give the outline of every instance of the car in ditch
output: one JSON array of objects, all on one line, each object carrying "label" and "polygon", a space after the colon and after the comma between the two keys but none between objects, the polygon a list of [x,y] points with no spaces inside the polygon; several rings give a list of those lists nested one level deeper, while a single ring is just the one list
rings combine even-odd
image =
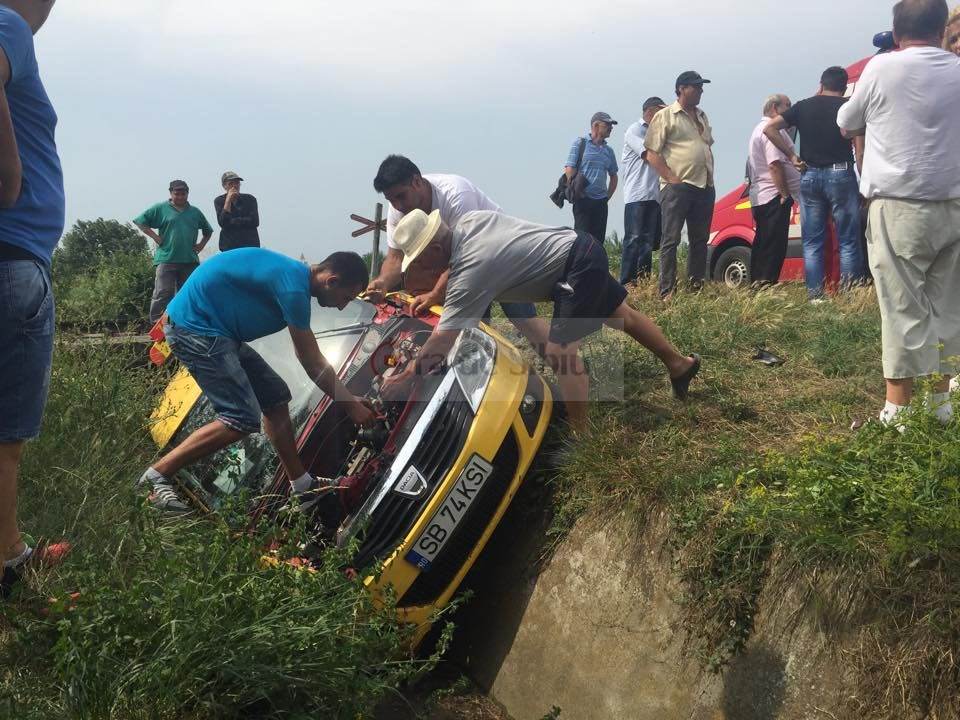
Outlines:
[{"label": "car in ditch", "polygon": [[[287,331],[249,343],[286,381],[293,396],[290,407],[303,464],[316,476],[334,479],[334,513],[328,501],[323,511],[307,518],[308,537],[324,539],[313,550],[326,544],[355,548],[351,567],[365,573],[368,590],[382,598],[389,590],[402,620],[416,626],[414,643],[422,641],[436,613],[446,606],[479,556],[519,488],[542,443],[554,409],[550,385],[525,362],[517,347],[488,324],[463,331],[441,366],[421,380],[405,400],[384,402],[378,392],[385,377],[400,371],[414,359],[439,319],[440,307],[418,317],[410,312],[411,297],[394,293],[377,305],[357,298],[343,310],[313,307],[311,325],[323,353],[353,394],[367,398],[378,410],[378,421],[373,427],[359,428],[319,390],[300,367]],[[289,483],[266,436],[257,433],[179,473],[177,481],[185,496],[200,510],[213,511],[242,492],[251,498],[252,519],[273,521],[289,498]],[[151,432],[160,449],[174,445],[213,417],[213,410],[183,366],[174,373],[154,413]]]}]

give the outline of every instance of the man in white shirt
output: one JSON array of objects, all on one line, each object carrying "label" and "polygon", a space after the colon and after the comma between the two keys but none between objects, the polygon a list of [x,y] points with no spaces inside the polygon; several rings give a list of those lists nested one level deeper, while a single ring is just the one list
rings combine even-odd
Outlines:
[{"label": "man in white shirt", "polygon": [[635,285],[639,276],[648,277],[652,271],[652,252],[659,244],[661,224],[659,174],[646,162],[644,142],[649,124],[657,113],[667,105],[658,97],[650,97],[642,105],[642,120],[631,124],[626,131],[621,159],[624,193],[624,225],[625,231],[622,249],[620,283],[624,285]]},{"label": "man in white shirt", "polygon": [[[450,174],[422,174],[417,166],[405,156],[390,155],[381,163],[374,181],[374,190],[383,194],[390,204],[387,219],[387,236],[388,252],[378,277],[371,282],[367,291],[368,298],[375,300],[384,293],[402,286],[415,297],[412,307],[414,314],[444,303],[450,267],[416,266],[403,274],[401,267],[404,255],[393,240],[395,228],[404,215],[416,209],[428,214],[437,209],[443,222],[452,229],[467,212],[485,210],[499,213],[503,210],[482,191],[466,178]],[[538,319],[535,304],[527,302],[500,302],[503,312],[541,355],[548,340],[549,327],[545,321]]]},{"label": "man in white shirt", "polygon": [[941,422],[949,422],[953,415],[948,388],[948,376],[954,371],[950,359],[960,354],[960,175],[960,59],[941,48],[948,11],[946,0],[903,0],[894,6],[894,33],[901,51],[874,57],[861,75],[852,98],[840,111],[837,122],[847,136],[867,134],[860,193],[868,200],[868,251],[881,311],[886,404],[879,419],[902,428],[896,417],[910,404],[915,377],[935,376],[932,406]]},{"label": "man in white shirt", "polygon": [[[790,219],[794,205],[799,200],[801,176],[786,154],[774,144],[765,133],[768,123],[788,110],[792,104],[787,95],[775,94],[768,97],[764,104],[762,119],[755,128],[750,138],[748,152],[748,170],[750,182],[750,197],[755,227],[755,233],[751,251],[750,278],[755,289],[778,283],[787,251]],[[791,138],[785,129],[780,129],[781,140],[789,147],[793,146]]]}]

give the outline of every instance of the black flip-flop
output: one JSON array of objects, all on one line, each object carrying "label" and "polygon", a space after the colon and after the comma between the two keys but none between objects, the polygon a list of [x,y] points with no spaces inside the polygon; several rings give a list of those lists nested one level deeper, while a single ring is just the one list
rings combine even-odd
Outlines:
[{"label": "black flip-flop", "polygon": [[678,377],[670,379],[674,397],[679,400],[687,400],[690,382],[697,376],[701,367],[701,359],[698,354],[694,353],[689,356],[693,358],[693,365],[684,373]]}]

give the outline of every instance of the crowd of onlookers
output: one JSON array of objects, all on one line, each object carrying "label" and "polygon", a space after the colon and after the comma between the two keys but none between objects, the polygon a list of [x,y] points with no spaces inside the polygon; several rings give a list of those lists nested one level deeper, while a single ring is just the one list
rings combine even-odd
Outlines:
[{"label": "crowd of onlookers", "polygon": [[[947,380],[960,357],[960,200],[960,8],[949,12],[945,0],[903,0],[894,7],[895,52],[882,53],[866,65],[852,93],[848,93],[848,71],[834,65],[822,73],[818,94],[793,104],[786,94],[770,94],[748,144],[747,178],[755,228],[750,267],[753,288],[778,283],[786,254],[793,206],[799,203],[806,286],[811,303],[825,301],[825,251],[830,219],[838,240],[841,287],[873,278],[881,309],[887,401],[880,420],[903,427],[897,419],[911,402],[915,378],[935,376],[935,386],[927,402],[942,422],[953,418]],[[660,240],[659,294],[668,300],[676,288],[676,248],[685,222],[689,241],[687,276],[691,289],[700,288],[706,273],[706,248],[714,201],[712,135],[709,121],[699,106],[706,79],[689,70],[676,78],[676,100],[670,107],[654,96],[643,103],[643,119],[627,128],[623,148],[625,208],[621,282],[627,285],[652,272],[651,252]],[[602,238],[606,231],[606,204],[618,185],[618,164],[606,142],[616,122],[603,112],[593,115],[590,134],[573,142],[566,165],[568,182],[572,185],[579,172],[588,178],[582,198],[574,198],[575,226]],[[795,149],[793,132],[799,134],[800,150]]]}]

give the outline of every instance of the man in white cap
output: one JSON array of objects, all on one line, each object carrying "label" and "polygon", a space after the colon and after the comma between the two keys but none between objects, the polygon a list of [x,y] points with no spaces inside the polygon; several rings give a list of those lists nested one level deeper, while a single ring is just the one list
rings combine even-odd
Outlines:
[{"label": "man in white cap", "polygon": [[608,259],[602,244],[588,234],[561,227],[547,227],[492,211],[475,211],[465,214],[453,231],[444,224],[437,210],[428,215],[419,209],[408,213],[397,226],[393,239],[403,253],[402,272],[421,263],[440,263],[449,266],[449,279],[441,320],[414,363],[385,383],[384,391],[387,398],[400,396],[413,379],[430,371],[444,359],[462,329],[476,326],[488,306],[496,299],[517,302],[554,301],[554,311],[545,356],[557,374],[572,426],[581,431],[585,426],[589,381],[577,351],[582,339],[605,324],[620,329],[653,352],[666,365],[676,398],[686,399],[690,382],[700,370],[700,357],[681,355],[651,320],[625,303],[627,292],[609,273]]}]

